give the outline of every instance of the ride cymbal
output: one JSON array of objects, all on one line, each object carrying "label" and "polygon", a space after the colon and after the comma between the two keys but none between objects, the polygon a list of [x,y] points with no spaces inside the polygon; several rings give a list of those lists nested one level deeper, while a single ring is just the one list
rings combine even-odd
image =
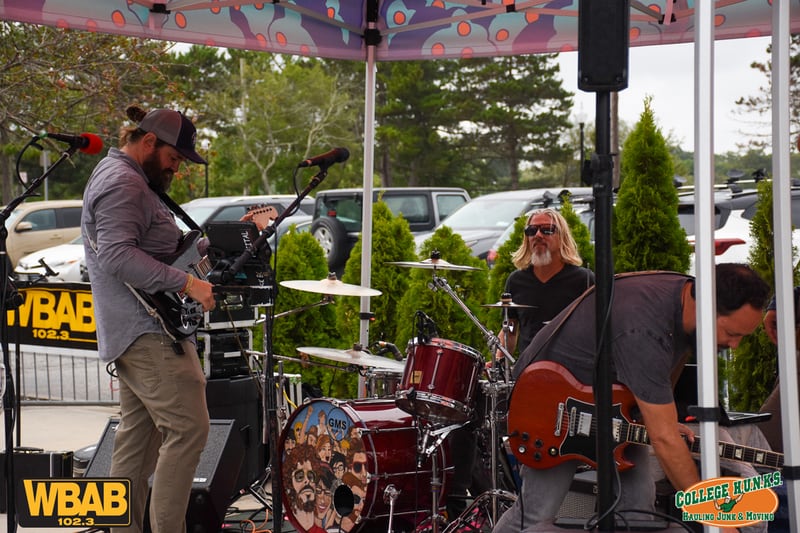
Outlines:
[{"label": "ride cymbal", "polygon": [[352,349],[346,350],[318,347],[298,347],[297,351],[301,353],[325,359],[359,366],[379,368],[379,369],[404,371],[404,362],[385,357],[373,355],[365,351]]},{"label": "ride cymbal", "polygon": [[346,284],[336,279],[324,279],[319,281],[311,280],[297,280],[281,281],[280,285],[289,288],[303,291],[328,295],[351,296],[378,296],[382,294],[381,291],[357,285]]},{"label": "ride cymbal", "polygon": [[388,262],[385,264],[390,264],[398,266],[412,268],[463,271],[473,271],[482,270],[481,268],[470,266],[453,264],[441,259],[428,259],[416,262],[408,261],[400,261]]}]

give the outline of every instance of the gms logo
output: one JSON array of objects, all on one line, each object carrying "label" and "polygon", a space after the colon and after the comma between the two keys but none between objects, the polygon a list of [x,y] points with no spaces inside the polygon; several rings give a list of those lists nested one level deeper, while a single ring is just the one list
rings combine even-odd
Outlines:
[{"label": "gms logo", "polygon": [[675,505],[682,510],[682,520],[687,521],[695,521],[706,525],[720,527],[744,527],[760,522],[774,520],[774,513],[778,506],[778,497],[771,488],[782,485],[782,476],[778,471],[747,478],[722,477],[699,482],[685,491],[679,491],[675,496]]},{"label": "gms logo", "polygon": [[22,490],[17,492],[17,497],[20,525],[24,527],[74,527],[78,526],[101,527],[129,526],[131,522],[130,515],[130,480],[106,478],[96,479],[82,478],[70,479],[23,479],[21,483]]}]

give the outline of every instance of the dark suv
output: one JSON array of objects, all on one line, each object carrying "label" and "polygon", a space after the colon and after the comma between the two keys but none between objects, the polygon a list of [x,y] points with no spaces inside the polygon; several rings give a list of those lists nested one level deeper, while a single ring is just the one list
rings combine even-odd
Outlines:
[{"label": "dark suv", "polygon": [[[325,252],[330,270],[340,274],[362,229],[363,189],[354,188],[322,191],[317,192],[311,231]],[[430,231],[454,211],[470,200],[469,194],[462,188],[428,187],[409,187],[405,188],[377,188],[373,190],[373,201],[383,200],[394,215],[402,215],[408,222],[412,233],[416,234]]]}]

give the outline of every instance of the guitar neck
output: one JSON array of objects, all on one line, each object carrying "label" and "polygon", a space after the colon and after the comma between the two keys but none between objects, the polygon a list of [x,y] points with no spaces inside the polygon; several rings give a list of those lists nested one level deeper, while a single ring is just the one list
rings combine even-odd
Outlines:
[{"label": "guitar neck", "polygon": [[[717,446],[719,457],[745,463],[779,469],[783,467],[784,459],[784,455],[781,453],[744,446],[731,443],[719,442]],[[647,431],[644,425],[630,423],[622,424],[629,426],[624,430],[626,434],[625,440],[630,443],[649,445],[650,443]],[[700,444],[701,440],[699,436],[695,436],[694,440],[687,443],[692,453],[700,453]]]}]

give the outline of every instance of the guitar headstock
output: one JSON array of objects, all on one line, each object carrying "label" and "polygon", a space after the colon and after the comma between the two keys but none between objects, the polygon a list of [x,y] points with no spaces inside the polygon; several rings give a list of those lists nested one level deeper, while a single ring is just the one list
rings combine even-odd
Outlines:
[{"label": "guitar headstock", "polygon": [[250,221],[254,222],[260,231],[267,227],[268,225],[278,217],[278,211],[272,206],[264,204],[259,204],[261,205],[249,206],[246,214],[242,217],[241,221]]}]

